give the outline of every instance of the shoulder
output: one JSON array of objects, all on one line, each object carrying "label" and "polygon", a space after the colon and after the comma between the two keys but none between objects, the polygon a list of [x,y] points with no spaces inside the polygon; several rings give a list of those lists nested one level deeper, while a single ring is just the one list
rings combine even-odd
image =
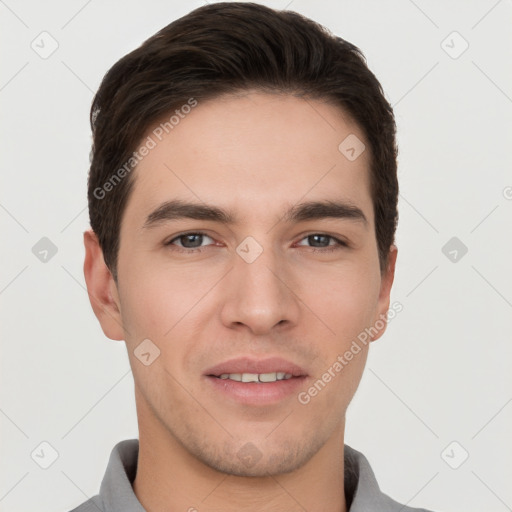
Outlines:
[{"label": "shoulder", "polygon": [[68,512],[105,512],[100,496],[96,495],[89,499],[70,511]]},{"label": "shoulder", "polygon": [[378,507],[373,510],[379,510],[379,512],[435,512],[422,508],[415,508],[407,506],[394,500],[387,495],[381,492],[378,503]]},{"label": "shoulder", "polygon": [[381,491],[369,462],[363,454],[347,445],[345,445],[344,461],[345,465],[345,489],[350,512],[369,512],[373,511],[384,512],[434,512],[421,508],[413,508],[396,501]]}]

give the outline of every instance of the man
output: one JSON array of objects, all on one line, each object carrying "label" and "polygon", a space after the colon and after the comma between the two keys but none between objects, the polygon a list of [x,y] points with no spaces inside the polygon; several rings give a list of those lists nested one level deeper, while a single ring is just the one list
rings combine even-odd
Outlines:
[{"label": "man", "polygon": [[90,111],[94,139],[88,189],[91,230],[83,233],[86,252],[84,270],[91,304],[107,338],[125,341],[134,378],[140,439],[122,441],[114,447],[99,494],[74,510],[81,512],[186,511],[299,511],[346,512],[411,510],[381,493],[366,457],[344,444],[345,413],[361,378],[370,344],[385,332],[397,252],[394,240],[397,221],[396,130],[391,108],[357,48],[295,12],[276,11],[254,3],[217,3],[199,8],[167,26],[115,64],[104,78]]}]

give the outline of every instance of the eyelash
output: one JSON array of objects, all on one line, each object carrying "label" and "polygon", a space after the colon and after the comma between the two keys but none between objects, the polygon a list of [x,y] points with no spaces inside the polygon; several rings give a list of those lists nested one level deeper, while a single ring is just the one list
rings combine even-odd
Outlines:
[{"label": "eyelash", "polygon": [[[322,248],[310,247],[309,246],[310,252],[330,253],[340,249],[349,247],[347,243],[331,235],[320,233],[312,233],[304,236],[300,241],[301,241],[310,236],[318,235],[330,238],[336,242],[336,245]],[[201,251],[207,247],[199,248],[183,248],[179,246],[174,246],[173,242],[183,237],[190,235],[200,235],[210,237],[207,233],[200,231],[193,231],[180,234],[167,242],[163,243],[166,246],[173,246],[172,250],[182,253],[189,253],[203,252]]]}]

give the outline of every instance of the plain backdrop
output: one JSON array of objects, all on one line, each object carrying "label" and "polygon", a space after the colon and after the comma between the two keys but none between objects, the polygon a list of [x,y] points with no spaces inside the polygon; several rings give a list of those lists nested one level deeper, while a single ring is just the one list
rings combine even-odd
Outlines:
[{"label": "plain backdrop", "polygon": [[[511,510],[512,330],[511,224],[512,214],[512,41],[510,0],[453,1],[328,1],[278,0],[261,2],[273,8],[296,10],[319,22],[361,48],[395,110],[398,127],[400,191],[397,272],[391,300],[403,304],[403,311],[391,322],[384,336],[372,345],[365,375],[348,412],[346,442],[369,457],[382,490],[400,502],[441,511],[487,512]],[[90,104],[104,74],[120,58],[167,24],[204,3],[200,1],[4,1],[0,1],[2,58],[0,67],[1,155],[0,221],[2,229],[0,288],[1,314],[1,372],[0,405],[1,452],[0,511],[66,512],[98,492],[111,450],[118,441],[138,436],[131,373],[124,343],[106,339],[94,315],[84,285],[82,232],[88,228],[86,186],[91,138],[88,119]],[[45,470],[37,453],[57,459]],[[46,247],[46,261],[41,261],[41,247]]]}]

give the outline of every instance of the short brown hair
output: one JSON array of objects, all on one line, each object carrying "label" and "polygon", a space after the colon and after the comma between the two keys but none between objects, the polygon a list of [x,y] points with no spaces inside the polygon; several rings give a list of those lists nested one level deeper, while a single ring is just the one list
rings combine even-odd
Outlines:
[{"label": "short brown hair", "polygon": [[[313,99],[322,99],[338,106],[355,121],[365,134],[371,153],[370,184],[375,216],[375,227],[381,273],[387,267],[389,250],[394,241],[398,218],[398,196],[396,128],[392,107],[385,98],[380,83],[368,68],[363,54],[356,46],[334,35],[323,26],[293,11],[279,11],[256,3],[222,2],[200,7],[166,26],[116,63],[105,75],[92,103],[90,117],[93,139],[88,187],[88,202],[91,227],[98,237],[106,263],[117,283],[117,261],[122,216],[134,184],[134,176],[129,175],[111,184],[116,172],[129,161],[144,135],[155,122],[193,99],[197,101],[213,99],[222,95],[250,90],[287,93]],[[103,186],[110,181],[108,189]]]}]

